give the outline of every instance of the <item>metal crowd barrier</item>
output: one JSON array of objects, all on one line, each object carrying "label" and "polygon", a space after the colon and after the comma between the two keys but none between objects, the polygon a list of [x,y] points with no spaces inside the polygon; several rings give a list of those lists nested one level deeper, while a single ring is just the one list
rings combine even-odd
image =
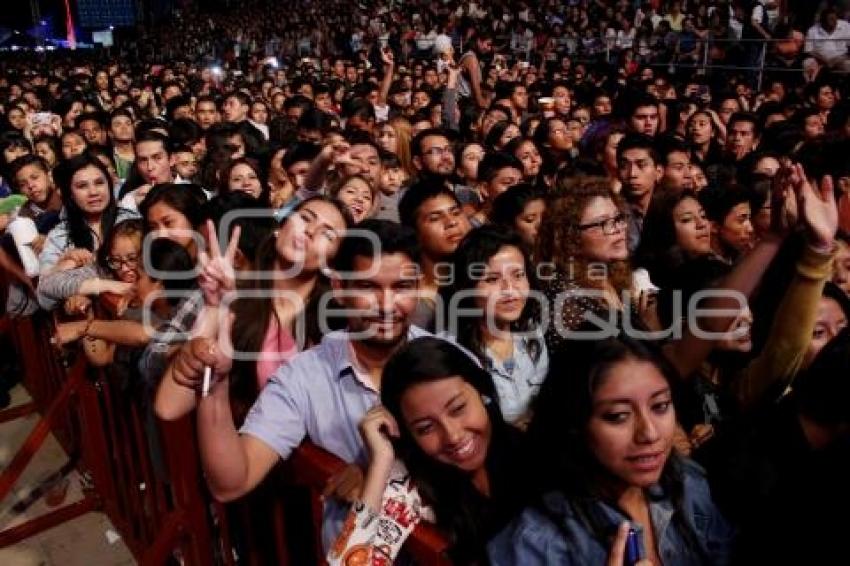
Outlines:
[{"label": "metal crowd barrier", "polygon": [[[319,537],[322,513],[319,495],[328,478],[345,464],[340,459],[307,442],[256,490],[239,501],[225,505],[214,500],[206,489],[196,441],[193,414],[171,423],[154,420],[147,400],[111,368],[101,369],[90,366],[80,350],[61,357],[51,343],[54,323],[51,317],[41,312],[30,318],[1,318],[0,329],[14,340],[23,371],[23,383],[33,402],[0,412],[0,423],[36,411],[42,417],[9,465],[0,474],[0,502],[11,494],[14,484],[51,431],[56,436],[85,481],[84,498],[0,533],[0,549],[92,511],[102,511],[108,516],[135,558],[144,566],[179,563],[189,566],[260,564],[324,563]],[[447,543],[434,527],[420,525],[405,546],[417,564],[450,565],[445,554]],[[293,510],[303,513],[292,519]]]}]

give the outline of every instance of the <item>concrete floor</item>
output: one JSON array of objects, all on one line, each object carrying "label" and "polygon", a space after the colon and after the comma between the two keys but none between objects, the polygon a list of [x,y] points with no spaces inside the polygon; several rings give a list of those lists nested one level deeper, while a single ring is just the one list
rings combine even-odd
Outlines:
[{"label": "concrete floor", "polygon": [[[136,564],[135,560],[106,516],[100,513],[89,513],[76,519],[29,538],[14,546],[0,549],[0,565],[7,566],[122,566]],[[53,436],[49,436],[22,475],[9,497],[0,504],[0,530],[15,526],[51,510],[42,496],[21,513],[17,513],[11,508],[19,501],[27,497],[33,488],[41,484],[43,480],[60,469],[67,459],[62,449]],[[5,468],[38,420],[37,414],[0,424],[0,469]],[[82,499],[79,474],[74,470],[67,477],[68,488],[64,504]],[[29,401],[29,396],[20,385],[12,391],[12,407]]]}]

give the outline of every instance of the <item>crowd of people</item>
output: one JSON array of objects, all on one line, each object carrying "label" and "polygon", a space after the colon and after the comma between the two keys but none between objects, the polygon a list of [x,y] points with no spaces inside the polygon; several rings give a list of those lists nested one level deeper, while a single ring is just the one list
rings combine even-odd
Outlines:
[{"label": "crowd of people", "polygon": [[[846,69],[850,26],[837,6],[824,4],[802,28],[789,12],[771,1],[570,2],[417,2],[345,4],[329,1],[248,4],[242,12],[213,13],[184,9],[170,23],[97,53],[14,56],[0,63],[0,252],[8,317],[54,312],[56,348],[76,348],[94,365],[121,372],[136,400],[163,421],[194,414],[200,458],[212,496],[227,502],[248,494],[306,439],[349,463],[327,483],[322,537],[331,565],[395,559],[420,520],[437,524],[457,564],[738,564],[831,561],[843,550],[843,521],[826,512],[848,502],[850,383],[850,106]],[[14,355],[4,355],[3,390],[13,384]]]}]

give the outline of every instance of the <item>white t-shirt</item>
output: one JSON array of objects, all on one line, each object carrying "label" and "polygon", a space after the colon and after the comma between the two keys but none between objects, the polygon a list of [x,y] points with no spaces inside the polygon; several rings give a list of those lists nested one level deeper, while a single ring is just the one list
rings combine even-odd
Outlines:
[{"label": "white t-shirt", "polygon": [[811,54],[828,61],[847,56],[850,43],[850,23],[844,20],[839,19],[835,29],[830,35],[820,24],[816,24],[809,29],[806,35],[804,52]]}]

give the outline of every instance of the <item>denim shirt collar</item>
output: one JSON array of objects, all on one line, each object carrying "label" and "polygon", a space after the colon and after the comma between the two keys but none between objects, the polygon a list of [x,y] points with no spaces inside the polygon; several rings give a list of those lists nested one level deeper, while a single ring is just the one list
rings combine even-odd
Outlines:
[{"label": "denim shirt collar", "polygon": [[[675,554],[675,548],[667,548],[678,543],[675,539],[667,535],[675,510],[672,502],[659,484],[649,488],[646,492],[655,540],[658,541],[659,553],[665,554],[664,550],[672,550]],[[629,521],[631,526],[636,532],[641,551],[641,556],[645,558],[646,554],[644,546],[644,533],[646,526],[631,519],[615,507],[599,499],[593,501],[591,511],[598,522],[608,525],[612,534],[625,521]],[[563,516],[572,516],[573,512],[564,496],[559,493],[552,492],[544,496],[544,505],[556,514]]]}]

